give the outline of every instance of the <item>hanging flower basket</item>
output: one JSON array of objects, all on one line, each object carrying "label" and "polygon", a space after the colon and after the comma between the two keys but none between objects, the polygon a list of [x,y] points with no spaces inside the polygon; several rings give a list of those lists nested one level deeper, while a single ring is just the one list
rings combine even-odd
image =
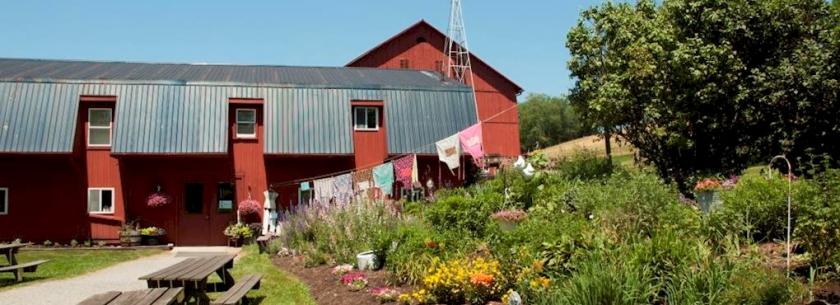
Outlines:
[{"label": "hanging flower basket", "polygon": [[[697,182],[694,189],[699,207],[703,213],[709,213],[721,204],[720,191],[724,188],[724,184],[718,178],[707,178]],[[726,183],[734,185],[737,181],[736,180]]]},{"label": "hanging flower basket", "polygon": [[497,222],[503,231],[510,231],[514,230],[519,223],[527,218],[527,213],[522,210],[518,209],[512,209],[510,210],[503,210],[495,213],[490,217]]},{"label": "hanging flower basket", "polygon": [[146,205],[153,208],[162,207],[167,205],[172,202],[172,197],[162,192],[158,191],[153,193],[146,198]]},{"label": "hanging flower basket", "polygon": [[262,208],[261,204],[255,200],[251,199],[247,199],[242,201],[238,205],[238,210],[239,214],[243,216],[247,216],[258,215]]}]

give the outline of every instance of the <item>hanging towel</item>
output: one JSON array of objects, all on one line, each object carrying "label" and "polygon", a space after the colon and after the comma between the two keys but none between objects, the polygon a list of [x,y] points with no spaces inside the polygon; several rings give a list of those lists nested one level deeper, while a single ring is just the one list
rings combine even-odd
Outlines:
[{"label": "hanging towel", "polygon": [[333,183],[334,177],[320,179],[313,181],[314,187],[314,193],[315,199],[319,204],[324,205],[329,205],[330,201],[334,196],[333,192],[334,182]]},{"label": "hanging towel", "polygon": [[300,183],[300,191],[309,191],[310,189],[310,182],[306,181],[308,182],[304,182]]},{"label": "hanging towel", "polygon": [[416,159],[416,155],[410,155],[398,159],[393,162],[394,169],[396,177],[396,180],[402,183],[402,187],[406,189],[410,189],[415,182],[419,181],[418,176],[417,164]]},{"label": "hanging towel", "polygon": [[459,133],[460,141],[463,151],[471,155],[474,161],[479,167],[483,167],[482,158],[484,155],[484,150],[482,140],[482,132],[481,123],[478,123],[467,128]]},{"label": "hanging towel", "polygon": [[353,174],[349,173],[334,177],[333,184],[333,194],[336,199],[336,203],[339,205],[344,205],[349,204],[352,199],[353,195],[353,190],[352,175]]},{"label": "hanging towel", "polygon": [[452,170],[460,166],[460,158],[461,152],[459,138],[458,133],[451,136],[437,142],[436,141],[436,146],[438,155],[441,162],[446,163],[449,169]]},{"label": "hanging towel", "polygon": [[371,191],[373,191],[374,185],[372,175],[372,169],[368,168],[357,171],[353,173],[353,181],[354,193],[357,201],[364,200],[371,198]]},{"label": "hanging towel", "polygon": [[388,195],[392,195],[392,191],[394,180],[394,170],[393,163],[389,162],[378,166],[373,169],[373,177],[376,187],[380,189],[384,194]]}]

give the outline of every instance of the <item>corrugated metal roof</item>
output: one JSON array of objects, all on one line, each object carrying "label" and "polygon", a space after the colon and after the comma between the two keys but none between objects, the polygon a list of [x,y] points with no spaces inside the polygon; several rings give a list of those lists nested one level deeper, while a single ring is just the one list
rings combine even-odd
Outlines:
[{"label": "corrugated metal roof", "polygon": [[434,143],[475,123],[476,115],[471,92],[458,92],[403,90],[294,89],[268,89],[266,100],[265,124],[266,128],[265,153],[270,154],[353,154],[351,101],[356,100],[376,100],[383,101],[388,147],[389,153],[434,153]]},{"label": "corrugated metal roof", "polygon": [[79,100],[79,86],[74,85],[43,83],[6,83],[0,82],[0,152],[66,153],[72,152]]},{"label": "corrugated metal roof", "polygon": [[331,67],[262,66],[250,65],[180,64],[110,62],[26,59],[0,59],[0,80],[13,81],[79,81],[150,82],[190,84],[208,83],[213,84],[244,85],[259,85],[289,87],[368,89],[381,89],[470,90],[464,85],[454,81],[440,78],[436,73],[424,71],[365,68]]},{"label": "corrugated metal roof", "polygon": [[[355,80],[341,80],[339,74],[327,74],[339,78],[317,80],[313,73],[298,78],[314,77],[309,84],[322,84],[317,86],[301,85],[297,87],[211,83],[107,81],[90,80],[63,81],[34,77],[30,80],[3,81],[1,77],[10,77],[3,71],[18,70],[37,75],[60,75],[66,68],[81,69],[80,74],[94,73],[80,66],[51,64],[23,69],[15,65],[29,65],[29,61],[0,62],[0,152],[72,152],[80,95],[117,96],[112,152],[116,154],[157,154],[226,153],[228,148],[228,112],[230,98],[258,98],[264,100],[265,154],[353,154],[351,104],[352,100],[380,100],[384,102],[389,153],[432,153],[434,142],[475,123],[476,115],[471,91],[460,86],[418,89],[415,85],[397,89],[331,88],[330,82],[345,84],[363,83]],[[166,69],[159,73],[178,78],[181,72]],[[419,74],[423,72],[383,70],[401,75]],[[410,80],[413,76],[400,80],[388,80],[389,86]],[[237,79],[244,79],[250,76],[236,74]],[[136,76],[150,72],[136,70]]]}]

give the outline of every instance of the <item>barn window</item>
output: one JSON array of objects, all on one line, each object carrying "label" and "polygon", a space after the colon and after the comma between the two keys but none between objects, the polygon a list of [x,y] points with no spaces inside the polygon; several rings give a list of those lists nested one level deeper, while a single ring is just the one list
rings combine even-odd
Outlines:
[{"label": "barn window", "polygon": [[236,134],[237,138],[256,138],[256,109],[236,109]]},{"label": "barn window", "polygon": [[232,211],[233,207],[234,197],[234,187],[233,183],[226,182],[222,182],[218,184],[218,203],[217,210],[220,212],[228,212]]},{"label": "barn window", "polygon": [[400,59],[399,64],[401,69],[409,69],[410,67],[409,60],[407,59]]},{"label": "barn window", "polygon": [[360,106],[354,108],[354,129],[361,131],[375,131],[379,129],[379,107],[364,107]]},{"label": "barn window", "polygon": [[204,205],[203,200],[203,184],[197,183],[186,183],[185,186],[184,201],[185,207],[185,211],[189,214],[202,214]]},{"label": "barn window", "polygon": [[90,108],[88,112],[88,146],[99,147],[109,147],[111,143],[112,115],[112,109],[108,108]]},{"label": "barn window", "polygon": [[7,215],[8,213],[8,188],[0,188],[0,215]]},{"label": "barn window", "polygon": [[114,188],[88,188],[88,212],[92,214],[109,214],[113,213],[114,192]]}]

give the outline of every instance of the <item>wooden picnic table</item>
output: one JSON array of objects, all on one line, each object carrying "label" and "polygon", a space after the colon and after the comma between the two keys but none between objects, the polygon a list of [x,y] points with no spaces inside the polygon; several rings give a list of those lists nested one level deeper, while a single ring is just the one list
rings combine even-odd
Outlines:
[{"label": "wooden picnic table", "polygon": [[12,243],[10,244],[0,244],[0,254],[6,255],[5,256],[10,265],[16,265],[18,264],[16,256],[19,251],[19,249],[28,246],[32,243]]},{"label": "wooden picnic table", "polygon": [[[208,292],[219,292],[229,290],[234,284],[234,279],[228,270],[233,269],[233,261],[236,255],[217,255],[219,256],[196,257],[188,258],[178,263],[150,274],[140,277],[141,280],[146,280],[149,288],[165,288],[184,287],[187,300],[195,298],[199,304],[209,304]],[[215,273],[222,279],[222,283],[208,283],[208,277]]]},{"label": "wooden picnic table", "polygon": [[112,291],[92,296],[81,302],[77,305],[166,305],[179,304],[183,302],[185,297],[184,288],[152,288],[152,289],[123,292]]}]

